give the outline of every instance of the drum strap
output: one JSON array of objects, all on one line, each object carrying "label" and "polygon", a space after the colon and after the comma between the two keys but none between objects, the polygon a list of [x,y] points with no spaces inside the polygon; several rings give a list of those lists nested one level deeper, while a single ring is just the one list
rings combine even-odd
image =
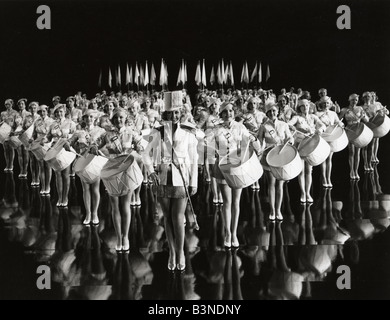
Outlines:
[{"label": "drum strap", "polygon": [[275,142],[277,144],[278,142],[275,137],[275,131],[274,129],[270,130],[267,129],[267,131],[270,136]]}]

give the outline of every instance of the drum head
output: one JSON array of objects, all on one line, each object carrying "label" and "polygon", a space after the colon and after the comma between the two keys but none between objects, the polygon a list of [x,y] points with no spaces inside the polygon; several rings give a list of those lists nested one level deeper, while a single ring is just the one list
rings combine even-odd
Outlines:
[{"label": "drum head", "polygon": [[320,136],[318,135],[313,135],[315,136],[304,138],[306,139],[302,140],[298,147],[299,153],[301,157],[307,156],[313,152],[316,148],[318,145],[320,141]]},{"label": "drum head", "polygon": [[327,127],[327,128],[322,136],[325,141],[330,142],[334,141],[341,137],[343,133],[343,129],[341,127],[334,125]]},{"label": "drum head", "polygon": [[31,150],[35,150],[40,148],[38,147],[43,147],[39,144],[41,143],[37,141],[33,141],[35,142],[32,142],[30,151]]},{"label": "drum head", "polygon": [[117,175],[119,173],[127,170],[132,164],[134,160],[134,159],[133,155],[123,155],[116,158],[108,160],[106,164],[104,166],[101,172],[101,177],[103,178],[107,178],[111,176]]},{"label": "drum head", "polygon": [[3,132],[8,132],[8,134],[9,134],[11,130],[11,126],[9,126],[5,121],[0,127],[0,131]]},{"label": "drum head", "polygon": [[[268,154],[266,160],[267,158],[267,162],[270,166],[277,167],[282,167],[288,164],[294,160],[297,154],[297,149],[290,145],[285,145],[287,146],[277,146],[272,149]],[[283,148],[281,152],[279,151]]]},{"label": "drum head", "polygon": [[362,123],[355,123],[357,124],[353,124],[347,127],[348,128],[347,133],[346,131],[349,140],[351,141],[357,139],[362,133],[365,127],[366,126]]},{"label": "drum head", "polygon": [[378,115],[371,121],[369,122],[375,126],[373,127],[377,127],[383,124],[385,120],[385,116],[379,115]]},{"label": "drum head", "polygon": [[90,162],[94,159],[95,155],[91,154],[87,154],[86,156],[78,157],[76,161],[75,160],[74,169],[77,173],[78,172],[82,170],[89,165]]},{"label": "drum head", "polygon": [[46,154],[44,158],[45,161],[51,160],[51,159],[55,158],[60,151],[61,150],[59,150],[52,148],[46,153]]}]

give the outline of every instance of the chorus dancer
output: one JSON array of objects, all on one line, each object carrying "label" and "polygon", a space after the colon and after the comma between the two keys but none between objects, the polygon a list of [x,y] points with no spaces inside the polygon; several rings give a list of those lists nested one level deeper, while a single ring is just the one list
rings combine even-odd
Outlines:
[{"label": "chorus dancer", "polygon": [[184,103],[181,112],[181,117],[180,122],[183,123],[191,124],[195,126],[196,126],[196,122],[194,117],[191,112],[191,108],[190,105]]},{"label": "chorus dancer", "polygon": [[[44,145],[46,143],[51,142],[52,148],[61,138],[63,142],[64,141],[68,140],[71,136],[76,130],[76,123],[66,117],[68,114],[68,110],[64,104],[58,104],[53,112],[56,119],[51,125],[47,134],[41,141],[41,145]],[[57,206],[62,207],[66,207],[68,204],[68,196],[70,185],[70,165],[65,168],[59,171],[55,171],[56,185],[58,195],[58,199]]]},{"label": "chorus dancer", "polygon": [[[122,108],[117,108],[114,113],[112,119],[112,126],[110,130],[107,129],[105,134],[98,140],[96,144],[91,145],[90,149],[90,153],[97,155],[99,155],[99,149],[105,147],[108,152],[109,161],[113,160],[120,156],[134,154],[134,150],[138,152],[142,149],[141,142],[142,138],[139,133],[132,130],[127,124],[128,112]],[[115,249],[119,252],[126,252],[130,250],[129,233],[131,221],[131,215],[130,202],[134,190],[129,189],[128,193],[119,196],[113,195],[109,193],[109,197],[112,210],[112,217],[116,234],[117,242]]]},{"label": "chorus dancer", "polygon": [[[318,105],[323,97],[327,97],[328,95],[327,89],[323,88],[320,88],[318,92],[319,100],[315,102],[316,109],[318,106]],[[333,101],[332,100],[332,104],[329,109],[332,111],[336,112],[338,114],[340,113],[341,109],[336,100],[333,104]]]},{"label": "chorus dancer", "polygon": [[293,108],[289,102],[289,98],[286,96],[284,96],[280,95],[278,99],[279,112],[277,113],[279,114],[278,119],[283,121],[286,122],[290,121],[292,117],[296,114],[296,108]]},{"label": "chorus dancer", "polygon": [[[197,141],[194,128],[186,126],[180,122],[183,103],[182,91],[176,91],[172,92],[165,92],[164,97],[164,111],[162,115],[163,126],[152,129],[151,135],[151,139],[143,153],[144,162],[149,174],[149,178],[157,187],[157,197],[162,209],[164,215],[165,229],[169,250],[168,269],[172,271],[176,269],[182,271],[186,268],[184,248],[185,234],[185,212],[187,205],[187,200],[197,192],[198,178],[198,168]],[[158,150],[161,160],[157,164],[157,171],[154,170],[154,162],[150,155],[153,150]]]},{"label": "chorus dancer", "polygon": [[[344,128],[344,124],[339,119],[338,114],[334,111],[330,110],[333,104],[331,98],[327,96],[322,96],[317,105],[317,112],[316,114],[326,127],[337,125]],[[325,161],[320,165],[321,169],[322,183],[323,187],[328,188],[332,188],[333,186],[331,180],[332,166],[332,162],[333,152],[331,151],[329,155]]]},{"label": "chorus dancer", "polygon": [[224,102],[219,109],[219,115],[222,123],[216,126],[213,131],[208,133],[206,137],[206,142],[210,151],[215,147],[217,154],[216,162],[213,169],[222,193],[223,199],[223,220],[225,233],[224,244],[227,247],[239,247],[239,241],[237,235],[237,231],[240,212],[240,201],[242,188],[233,189],[227,183],[220,171],[219,164],[219,159],[225,158],[228,164],[238,160],[238,151],[241,150],[242,154],[250,145],[259,157],[261,149],[258,139],[249,132],[244,125],[235,121],[234,106],[231,102]]},{"label": "chorus dancer", "polygon": [[[54,121],[49,115],[49,109],[47,105],[40,105],[37,112],[41,117],[35,121],[34,129],[32,137],[30,144],[37,143],[35,144],[40,144],[49,131],[50,127]],[[37,146],[42,152],[38,156],[34,155],[34,156],[38,162],[40,183],[41,187],[40,194],[45,195],[50,195],[50,186],[52,174],[52,169],[47,162],[43,160],[44,155],[50,144],[47,144],[44,148]]]},{"label": "chorus dancer", "polygon": [[[346,108],[342,108],[339,116],[340,120],[345,119],[347,123],[346,130],[352,130],[348,128],[354,124],[362,122],[368,122],[369,119],[362,106],[358,106],[359,96],[356,94],[351,94],[349,97],[349,106]],[[361,178],[358,173],[360,161],[360,148],[356,147],[353,143],[349,142],[348,146],[349,152],[349,156],[350,178],[353,180],[357,180]]]},{"label": "chorus dancer", "polygon": [[[23,130],[22,131],[22,127],[24,120],[28,116],[32,114],[26,110],[26,105],[27,99],[23,98],[18,100],[17,105],[19,109],[18,115],[15,119],[15,124],[14,129],[15,130],[11,131],[11,136],[17,136],[21,134]],[[20,142],[16,148],[17,152],[20,171],[19,178],[27,178],[27,173],[29,161],[29,152],[24,145]]]},{"label": "chorus dancer", "polygon": [[[261,125],[266,119],[267,118],[264,112],[259,110],[258,109],[258,105],[257,101],[253,98],[252,98],[247,101],[246,106],[246,111],[244,111],[241,118],[242,118],[242,123],[249,131],[251,133],[255,136],[258,134],[259,129]],[[260,186],[258,181],[256,181],[251,187],[255,190],[260,190]]]},{"label": "chorus dancer", "polygon": [[[34,126],[35,127],[36,122],[41,118],[39,114],[38,113],[39,107],[39,103],[34,101],[30,103],[29,104],[28,109],[31,114],[31,116],[26,117],[26,118],[23,125],[24,126],[23,131],[27,130],[30,126]],[[39,178],[40,176],[40,171],[39,162],[31,151],[30,149],[29,151],[30,167],[32,178],[31,186],[39,186],[40,182]],[[32,132],[31,136],[32,138],[33,130]],[[34,130],[34,128],[31,129]]]},{"label": "chorus dancer", "polygon": [[120,98],[119,103],[119,107],[126,109],[128,108],[128,99],[127,95],[122,95]]},{"label": "chorus dancer", "polygon": [[86,110],[93,110],[97,113],[98,117],[99,117],[105,113],[101,111],[100,110],[100,106],[97,98],[92,98],[88,105],[88,108],[83,111],[83,115],[84,114],[88,111]]},{"label": "chorus dancer", "polygon": [[[15,120],[18,115],[17,111],[13,109],[14,102],[13,99],[6,99],[5,102],[5,106],[6,110],[1,112],[1,124],[5,123],[10,127],[9,130],[13,130],[10,128],[13,128],[15,124]],[[3,144],[5,161],[6,165],[4,172],[12,172],[13,170],[13,166],[15,154],[15,150],[14,149],[10,144],[10,138],[9,133],[8,135],[4,137],[4,142]]]},{"label": "chorus dancer", "polygon": [[151,127],[153,127],[157,121],[157,124],[161,119],[161,117],[157,110],[154,109],[154,101],[153,97],[146,97],[143,102],[141,106],[142,113],[146,116]]},{"label": "chorus dancer", "polygon": [[[127,123],[131,128],[133,130],[141,135],[146,131],[142,130],[149,130],[150,126],[149,119],[145,113],[141,112],[140,105],[138,101],[133,101],[132,103],[128,103],[128,110],[129,114],[128,118]],[[140,196],[141,186],[139,186],[132,195],[131,204],[133,206],[137,205],[141,205],[141,198]],[[137,158],[138,165],[139,165],[144,177],[143,182],[145,184],[148,182],[146,170],[140,157]]]},{"label": "chorus dancer", "polygon": [[[372,99],[371,100],[371,104],[374,105],[375,115],[369,120],[376,119],[374,118],[378,115],[384,116],[387,115],[388,117],[389,113],[389,110],[378,101],[378,97],[375,92],[371,92]],[[379,145],[379,138],[374,137],[373,140],[372,153],[371,162],[376,164],[379,163],[378,155]]]},{"label": "chorus dancer", "polygon": [[162,98],[162,92],[157,92],[152,95],[152,97],[153,109],[157,111],[161,118],[161,115],[164,110],[164,102]]},{"label": "chorus dancer", "polygon": [[118,107],[117,106],[116,102],[112,99],[109,99],[105,104],[103,109],[105,114],[108,115],[110,121],[111,121],[114,114],[114,110]]},{"label": "chorus dancer", "polygon": [[52,101],[53,107],[49,109],[49,116],[54,119],[55,118],[54,113],[55,108],[59,103],[60,105],[61,99],[61,97],[59,96],[54,96],[52,99]]},{"label": "chorus dancer", "polygon": [[[374,120],[378,116],[384,116],[390,112],[385,108],[384,108],[382,104],[376,101],[376,96],[375,92],[367,92],[369,91],[363,93],[363,102],[364,100],[363,108],[370,122]],[[374,137],[371,141],[366,147],[362,148],[362,152],[364,164],[364,171],[374,171],[372,164],[379,162],[377,157],[377,153],[379,145],[379,138]]]},{"label": "chorus dancer", "polygon": [[150,129],[150,124],[149,119],[145,113],[141,112],[140,107],[139,101],[135,101],[127,104],[129,116],[127,121],[129,126],[134,130],[140,132],[143,130]]},{"label": "chorus dancer", "polygon": [[[263,124],[260,127],[258,134],[258,138],[262,146],[263,150],[269,150],[277,145],[282,145],[286,143],[294,144],[294,139],[290,131],[287,123],[278,119],[279,107],[275,104],[268,104],[266,107],[266,114],[267,118]],[[277,179],[275,177],[271,172],[265,158],[267,153],[263,153],[263,157],[261,162],[265,171],[267,178],[270,209],[269,220],[283,220],[281,209],[283,197],[283,187],[285,181]]]},{"label": "chorus dancer", "polygon": [[[204,133],[206,129],[206,125],[208,120],[210,116],[210,110],[209,106],[214,102],[214,99],[210,97],[205,97],[202,101],[202,105],[197,107],[197,111],[193,119],[194,122],[197,129],[197,134],[196,134],[198,141],[198,153],[201,158],[199,160],[199,170],[201,174],[201,181],[205,180],[206,184],[211,184],[211,179],[205,146]],[[188,119],[187,117],[182,115],[181,123],[188,123],[186,120]],[[189,125],[193,126],[190,121]],[[216,204],[218,204],[218,201],[214,202]],[[183,111],[186,112],[186,111],[183,107]]]},{"label": "chorus dancer", "polygon": [[[311,108],[310,102],[306,99],[302,99],[298,101],[298,108],[297,113],[288,123],[289,126],[298,131],[298,132],[295,138],[295,144],[298,148],[299,143],[303,140],[303,136],[313,135],[314,133],[320,134],[324,131],[326,127],[322,122],[315,114],[309,113]],[[312,203],[313,199],[311,195],[312,179],[312,166],[307,162],[302,159],[302,163],[303,169],[298,178],[301,194],[300,201],[304,203]]]},{"label": "chorus dancer", "polygon": [[[373,97],[371,92],[367,91],[363,93],[362,98],[364,103],[362,107],[366,114],[368,118],[368,121],[372,120],[376,114],[377,105],[372,104]],[[373,171],[373,168],[371,160],[372,160],[372,152],[374,141],[374,137],[369,144],[365,147],[362,148],[362,154],[364,165],[364,170],[367,171]]]},{"label": "chorus dancer", "polygon": [[80,123],[82,119],[82,110],[78,108],[75,107],[75,99],[73,96],[69,96],[66,100],[66,106],[69,112],[69,117],[72,121],[76,123]]},{"label": "chorus dancer", "polygon": [[[70,147],[74,148],[78,154],[83,155],[87,154],[91,145],[98,145],[100,140],[105,135],[106,131],[102,128],[95,125],[98,116],[98,112],[90,109],[82,116],[81,129],[76,131],[64,146],[65,150],[70,151]],[[88,225],[91,223],[95,225],[99,224],[98,211],[100,200],[100,176],[96,181],[91,183],[80,178],[83,192],[83,198],[86,214],[83,224]]]},{"label": "chorus dancer", "polygon": [[[213,195],[213,204],[223,203],[222,193],[216,178],[211,174],[216,161],[216,154],[214,150],[209,150],[205,145],[205,158],[204,156],[205,165],[206,181],[211,181],[211,187]],[[219,117],[219,109],[220,105],[219,100],[214,98],[210,98],[208,106],[209,110],[209,115],[207,118],[205,125],[205,133],[212,132],[216,126],[220,123],[221,119]]]},{"label": "chorus dancer", "polygon": [[253,98],[252,98],[247,101],[246,108],[242,116],[242,123],[252,134],[256,135],[261,125],[266,119],[267,118],[264,112],[258,110],[258,105],[257,101]]}]

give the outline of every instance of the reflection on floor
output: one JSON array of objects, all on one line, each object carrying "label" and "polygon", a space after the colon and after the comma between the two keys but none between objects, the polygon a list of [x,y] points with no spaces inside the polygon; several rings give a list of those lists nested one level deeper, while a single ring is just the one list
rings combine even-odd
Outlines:
[{"label": "reflection on floor", "polygon": [[[213,300],[266,299],[390,299],[390,254],[389,230],[390,196],[381,190],[377,168],[373,172],[365,174],[360,181],[350,181],[332,189],[324,189],[315,183],[317,192],[314,204],[299,204],[296,181],[286,184],[283,210],[284,222],[267,222],[268,210],[267,197],[264,186],[261,190],[243,189],[239,231],[240,249],[224,250],[221,214],[221,205],[213,205],[210,185],[204,183],[193,200],[200,230],[195,230],[191,215],[187,215],[186,253],[187,267],[185,273],[169,272],[166,267],[168,256],[161,212],[156,204],[149,185],[142,185],[142,206],[132,207],[131,252],[118,254],[114,251],[115,237],[107,196],[102,185],[102,201],[99,212],[100,222],[98,226],[85,227],[81,223],[84,217],[81,186],[78,177],[72,179],[69,208],[56,208],[56,194],[41,196],[37,187],[31,187],[28,180],[17,179],[17,173],[3,173],[1,188],[3,200],[0,210],[0,299],[183,299],[188,300],[209,299]],[[51,290],[37,290],[37,267],[42,264],[51,266]],[[340,290],[337,285],[339,277],[346,274],[337,269],[343,264],[350,269],[351,289]]]}]

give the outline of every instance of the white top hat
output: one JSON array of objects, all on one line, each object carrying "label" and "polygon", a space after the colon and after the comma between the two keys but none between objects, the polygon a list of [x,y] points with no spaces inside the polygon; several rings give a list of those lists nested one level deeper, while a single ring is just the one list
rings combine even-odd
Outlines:
[{"label": "white top hat", "polygon": [[173,111],[177,109],[180,109],[183,105],[183,95],[182,91],[174,91],[170,92],[164,92],[164,99],[165,111]]}]

